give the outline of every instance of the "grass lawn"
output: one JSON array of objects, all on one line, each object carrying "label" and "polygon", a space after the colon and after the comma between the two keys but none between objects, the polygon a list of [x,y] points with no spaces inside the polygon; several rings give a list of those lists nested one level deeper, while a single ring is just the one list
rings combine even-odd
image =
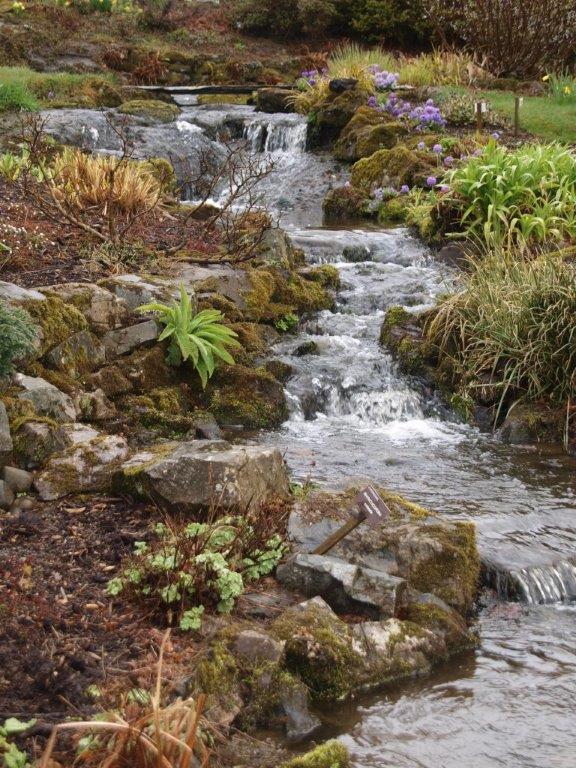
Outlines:
[{"label": "grass lawn", "polygon": [[[553,98],[524,96],[523,104],[520,109],[520,127],[538,137],[550,141],[555,140],[576,145],[576,103],[557,103]],[[514,114],[515,93],[511,92],[493,91],[481,92],[480,96],[490,102],[494,110],[512,119]]]},{"label": "grass lawn", "polygon": [[27,109],[33,109],[39,102],[43,105],[50,104],[58,107],[63,103],[77,101],[91,103],[104,83],[114,83],[114,78],[108,75],[101,75],[61,73],[45,73],[37,72],[25,67],[0,67],[0,112],[4,110],[17,109],[21,106]]}]

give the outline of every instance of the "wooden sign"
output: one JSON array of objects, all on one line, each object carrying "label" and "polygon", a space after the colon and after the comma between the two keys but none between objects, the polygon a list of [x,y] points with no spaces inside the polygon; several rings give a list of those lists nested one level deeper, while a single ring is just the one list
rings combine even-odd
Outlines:
[{"label": "wooden sign", "polygon": [[357,503],[361,514],[371,526],[377,526],[390,517],[391,513],[388,507],[378,493],[372,486],[369,486],[362,490],[357,497]]},{"label": "wooden sign", "polygon": [[362,522],[366,520],[369,525],[376,527],[390,517],[391,512],[383,500],[377,492],[372,486],[368,486],[361,491],[355,499],[359,509],[359,515],[353,517],[349,520],[317,547],[313,550],[311,554],[323,555],[331,549]]}]

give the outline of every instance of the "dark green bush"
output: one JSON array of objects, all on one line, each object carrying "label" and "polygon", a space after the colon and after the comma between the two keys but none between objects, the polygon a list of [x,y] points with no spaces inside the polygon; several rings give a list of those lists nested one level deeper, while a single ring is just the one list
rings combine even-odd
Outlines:
[{"label": "dark green bush", "polygon": [[421,46],[429,41],[431,28],[423,12],[423,8],[420,0],[350,0],[348,12],[348,23],[352,32],[359,34],[367,42],[392,44],[399,47]]},{"label": "dark green bush", "polygon": [[29,314],[22,309],[10,307],[0,301],[0,376],[6,376],[13,372],[13,361],[24,356],[33,350],[36,333],[36,328]]}]

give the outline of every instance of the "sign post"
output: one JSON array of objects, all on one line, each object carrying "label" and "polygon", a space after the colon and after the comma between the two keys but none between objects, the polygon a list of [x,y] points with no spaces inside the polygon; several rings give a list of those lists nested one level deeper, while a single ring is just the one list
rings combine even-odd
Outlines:
[{"label": "sign post", "polygon": [[516,138],[519,134],[520,120],[520,108],[523,103],[523,98],[518,96],[515,97],[514,122],[514,135]]},{"label": "sign post", "polygon": [[364,521],[368,522],[369,525],[376,527],[389,518],[391,514],[390,510],[378,493],[372,486],[368,486],[361,491],[356,498],[356,503],[359,509],[359,514],[353,517],[343,525],[311,552],[311,554],[323,555],[331,549],[348,534]]}]

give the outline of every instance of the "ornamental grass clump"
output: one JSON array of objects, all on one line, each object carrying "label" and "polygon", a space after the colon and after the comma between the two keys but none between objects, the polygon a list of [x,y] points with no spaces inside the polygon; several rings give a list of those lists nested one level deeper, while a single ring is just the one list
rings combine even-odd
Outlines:
[{"label": "ornamental grass clump", "polygon": [[441,301],[438,311],[427,330],[428,337],[440,349],[440,365],[445,358],[455,370],[463,393],[472,395],[488,388],[497,394],[498,413],[515,402],[545,401],[556,406],[571,404],[576,394],[576,266],[574,250],[553,252],[541,250],[521,253],[511,248],[494,248],[470,260],[462,290]]},{"label": "ornamental grass clump", "polygon": [[499,244],[509,239],[517,244],[526,243],[561,242],[576,237],[576,156],[573,151],[559,144],[539,145],[527,145],[512,151],[491,140],[480,154],[469,157],[468,161],[448,173],[446,180],[452,191],[451,202],[465,236],[484,240],[489,245]]}]

